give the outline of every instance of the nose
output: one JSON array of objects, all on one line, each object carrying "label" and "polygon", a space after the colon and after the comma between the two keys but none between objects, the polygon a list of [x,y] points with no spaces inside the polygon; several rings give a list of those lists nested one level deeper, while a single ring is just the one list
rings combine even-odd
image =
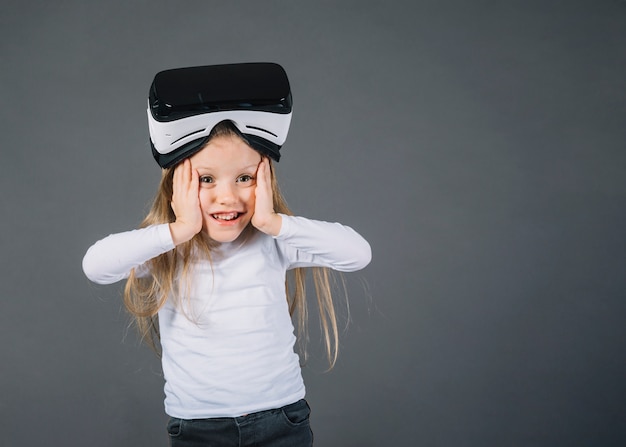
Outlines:
[{"label": "nose", "polygon": [[222,205],[227,205],[232,204],[236,202],[236,198],[235,185],[228,182],[225,182],[220,184],[216,185],[215,191],[216,195],[215,198],[216,202]]}]

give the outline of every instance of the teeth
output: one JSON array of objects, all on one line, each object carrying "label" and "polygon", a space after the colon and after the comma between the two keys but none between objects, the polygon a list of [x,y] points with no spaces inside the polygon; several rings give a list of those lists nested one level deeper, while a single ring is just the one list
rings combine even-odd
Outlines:
[{"label": "teeth", "polygon": [[235,212],[232,213],[216,214],[211,215],[216,219],[229,221],[230,220],[232,220],[238,217],[239,213]]}]

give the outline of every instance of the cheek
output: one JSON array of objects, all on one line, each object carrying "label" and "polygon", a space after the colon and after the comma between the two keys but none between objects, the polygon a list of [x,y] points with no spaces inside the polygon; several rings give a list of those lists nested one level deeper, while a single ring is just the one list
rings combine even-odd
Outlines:
[{"label": "cheek", "polygon": [[200,202],[200,207],[203,209],[208,209],[209,205],[212,202],[210,190],[206,189],[200,189],[198,197]]},{"label": "cheek", "polygon": [[242,201],[242,202],[246,203],[249,210],[254,210],[255,198],[255,188],[253,187],[249,187],[251,188],[246,188],[241,192],[240,197]]}]

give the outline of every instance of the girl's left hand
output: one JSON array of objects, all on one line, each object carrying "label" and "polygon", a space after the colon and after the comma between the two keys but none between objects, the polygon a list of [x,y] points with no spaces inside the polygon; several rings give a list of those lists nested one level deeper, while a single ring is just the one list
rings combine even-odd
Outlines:
[{"label": "girl's left hand", "polygon": [[255,201],[255,207],[254,214],[251,220],[252,225],[261,231],[272,236],[278,236],[282,225],[282,220],[281,216],[275,213],[273,206],[273,194],[271,182],[270,161],[265,157],[263,157],[257,169],[256,178]]}]

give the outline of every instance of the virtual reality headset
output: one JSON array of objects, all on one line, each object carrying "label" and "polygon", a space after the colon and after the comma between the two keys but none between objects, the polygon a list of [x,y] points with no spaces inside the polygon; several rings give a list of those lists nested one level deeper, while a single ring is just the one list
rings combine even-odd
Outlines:
[{"label": "virtual reality headset", "polygon": [[286,140],[292,116],[292,98],[287,75],[280,65],[273,63],[242,63],[182,68],[161,71],[155,77],[150,88],[147,114],[152,152],[155,159],[162,168],[173,166],[201,149],[207,141],[214,125],[226,120],[231,121],[238,133],[249,146],[276,161],[280,159],[280,149]]}]

